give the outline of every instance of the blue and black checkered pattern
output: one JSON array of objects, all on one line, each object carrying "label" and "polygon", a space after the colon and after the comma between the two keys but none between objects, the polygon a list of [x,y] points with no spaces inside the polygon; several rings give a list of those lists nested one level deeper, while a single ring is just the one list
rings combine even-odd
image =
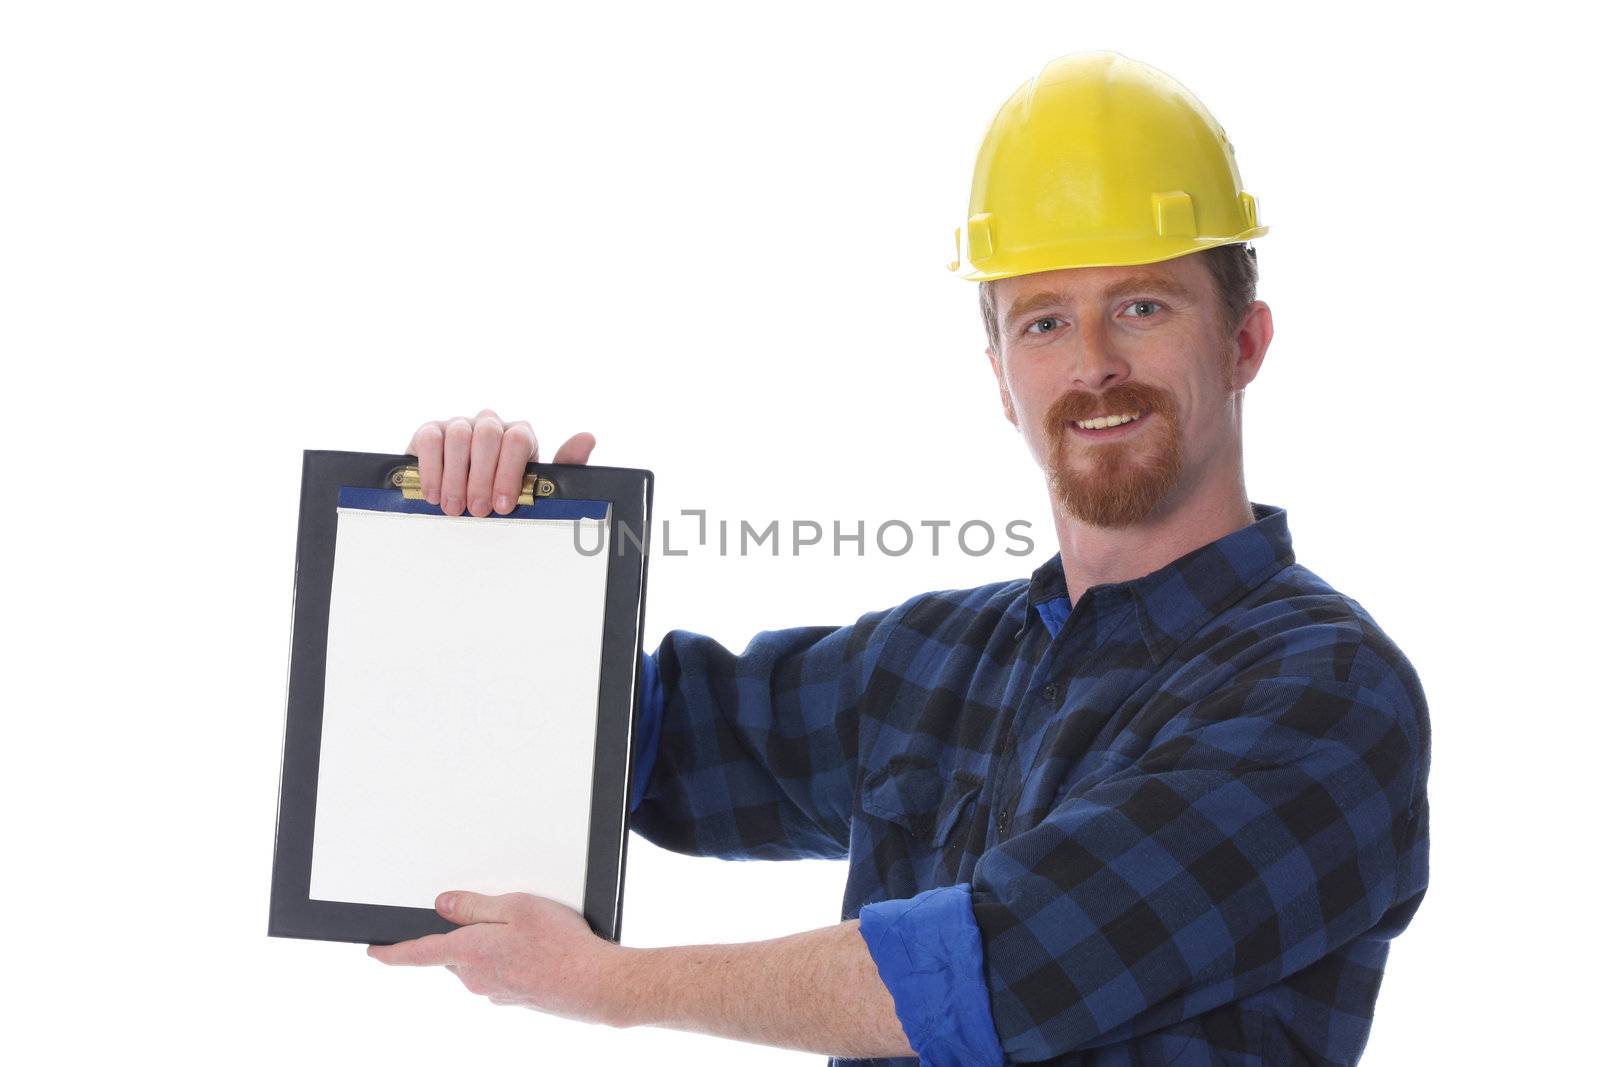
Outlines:
[{"label": "blue and black checkered pattern", "polygon": [[1429,733],[1424,696],[1413,668],[1362,607],[1295,562],[1284,510],[1254,504],[1255,522],[1136,580],[1090,587],[1069,607],[1059,556],[1024,580],[922,595],[848,625],[762,632],[737,656],[705,636],[673,630],[655,653],[660,748],[633,826],[648,839],[676,851],[733,858],[849,857],[843,919],[856,919],[923,1064],[1346,1064],[1358,1059],[1366,1040],[1390,940],[1407,925],[1426,888]]}]

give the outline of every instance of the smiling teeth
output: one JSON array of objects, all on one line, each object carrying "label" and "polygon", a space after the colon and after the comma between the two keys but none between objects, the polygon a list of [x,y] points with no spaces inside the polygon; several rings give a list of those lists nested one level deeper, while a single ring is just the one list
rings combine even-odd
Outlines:
[{"label": "smiling teeth", "polygon": [[1083,429],[1102,429],[1132,421],[1139,418],[1139,414],[1123,414],[1125,415],[1103,417],[1075,422],[1076,426]]}]

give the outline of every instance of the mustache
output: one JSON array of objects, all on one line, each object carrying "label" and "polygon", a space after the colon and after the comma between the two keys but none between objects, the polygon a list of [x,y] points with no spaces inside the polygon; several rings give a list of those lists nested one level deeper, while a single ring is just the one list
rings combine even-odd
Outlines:
[{"label": "mustache", "polygon": [[1065,433],[1070,423],[1097,417],[1135,412],[1145,415],[1153,413],[1172,417],[1176,405],[1169,391],[1145,382],[1126,381],[1102,392],[1076,390],[1065,393],[1054,401],[1046,412],[1044,424],[1051,439]]}]

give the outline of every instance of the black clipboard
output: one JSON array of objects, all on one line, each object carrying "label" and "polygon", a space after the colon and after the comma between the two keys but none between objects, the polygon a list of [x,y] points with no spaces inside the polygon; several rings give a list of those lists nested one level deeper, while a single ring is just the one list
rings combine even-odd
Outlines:
[{"label": "black clipboard", "polygon": [[[414,456],[307,450],[304,456],[294,583],[293,632],[270,903],[269,936],[386,944],[456,928],[431,908],[311,896],[324,735],[324,696],[330,668],[328,644],[341,513],[349,521],[355,508],[387,511],[405,522],[417,515],[435,523],[490,523],[495,518],[445,517],[440,509],[420,499]],[[521,501],[506,521],[541,519],[548,528],[588,507],[591,528],[604,505],[603,622],[600,627],[586,869],[583,875],[582,913],[598,936],[619,940],[632,768],[632,749],[641,681],[639,676],[649,523],[653,477],[650,471],[624,468],[543,464],[528,466]],[[393,649],[398,665],[419,653],[413,646]],[[479,891],[475,886],[445,884],[433,891],[455,888]],[[561,670],[562,664],[545,662],[541,670]],[[335,673],[349,673],[336,659]],[[341,620],[341,634],[352,626]]]}]

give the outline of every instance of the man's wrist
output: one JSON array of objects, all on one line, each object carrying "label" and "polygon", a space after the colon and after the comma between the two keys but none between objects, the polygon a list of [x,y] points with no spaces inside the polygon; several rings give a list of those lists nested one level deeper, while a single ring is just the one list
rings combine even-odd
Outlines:
[{"label": "man's wrist", "polygon": [[619,945],[609,954],[601,973],[601,997],[603,1004],[602,1016],[606,1025],[618,1029],[624,1029],[657,1024],[659,1012],[654,1009],[651,1002],[659,988],[649,966],[650,957],[660,950],[647,948],[634,948]]}]

